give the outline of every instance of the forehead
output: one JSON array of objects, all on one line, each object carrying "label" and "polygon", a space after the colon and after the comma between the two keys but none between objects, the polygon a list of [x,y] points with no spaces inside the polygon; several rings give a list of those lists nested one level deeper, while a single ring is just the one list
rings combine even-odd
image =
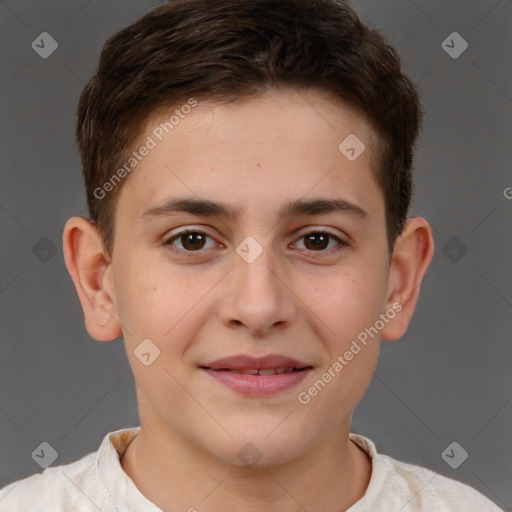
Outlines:
[{"label": "forehead", "polygon": [[[196,102],[197,106],[189,108],[192,98],[163,112],[156,112],[150,117],[141,136],[154,135],[159,143],[161,135],[165,137],[171,133],[178,134],[183,142],[187,139],[194,144],[202,136],[220,140],[228,138],[231,143],[249,146],[264,142],[271,144],[276,140],[269,138],[268,134],[278,135],[280,139],[290,143],[281,149],[291,148],[300,149],[298,143],[305,142],[304,149],[324,146],[337,149],[339,138],[349,132],[357,135],[373,149],[377,142],[377,138],[363,114],[324,91],[312,89],[271,89],[256,96],[242,97],[230,102],[212,101]],[[372,158],[374,151],[368,151],[365,156]]]},{"label": "forehead", "polygon": [[[362,202],[377,190],[374,175],[375,134],[364,118],[342,103],[323,93],[310,90],[300,91],[285,89],[228,103],[202,102],[185,101],[164,112],[153,113],[134,148],[151,144],[152,148],[141,160],[123,188],[118,204],[129,204],[131,210],[139,216],[150,206],[158,205],[171,197],[192,196],[217,199],[235,206],[248,205],[256,201],[266,200],[278,210],[285,199],[289,202],[307,194],[328,193],[336,189],[344,192],[348,201]],[[366,147],[356,160],[350,161],[342,151],[348,149],[342,144],[346,139],[359,151],[353,142],[359,141]]]}]

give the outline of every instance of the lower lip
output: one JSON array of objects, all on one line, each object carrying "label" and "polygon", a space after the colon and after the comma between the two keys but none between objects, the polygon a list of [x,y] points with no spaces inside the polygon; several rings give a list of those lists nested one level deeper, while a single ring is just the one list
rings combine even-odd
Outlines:
[{"label": "lower lip", "polygon": [[311,368],[290,372],[285,372],[280,374],[268,375],[254,375],[242,374],[226,371],[217,371],[209,369],[203,369],[215,379],[230,388],[242,394],[256,396],[266,396],[278,393],[292,388],[302,382],[311,370]]}]

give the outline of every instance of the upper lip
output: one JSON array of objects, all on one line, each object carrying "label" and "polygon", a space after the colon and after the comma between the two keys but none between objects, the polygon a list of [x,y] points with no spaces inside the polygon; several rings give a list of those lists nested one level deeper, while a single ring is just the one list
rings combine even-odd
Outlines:
[{"label": "upper lip", "polygon": [[244,354],[239,354],[222,358],[200,366],[206,368],[214,370],[256,370],[254,369],[262,370],[284,368],[289,368],[300,369],[313,367],[306,363],[283,355],[273,354],[262,357],[255,357]]}]

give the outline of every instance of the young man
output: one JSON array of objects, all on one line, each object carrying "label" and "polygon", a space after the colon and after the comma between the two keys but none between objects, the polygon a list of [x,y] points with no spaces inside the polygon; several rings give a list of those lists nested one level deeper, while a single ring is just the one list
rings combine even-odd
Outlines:
[{"label": "young man", "polygon": [[78,112],[77,138],[81,154],[91,218],[72,217],[64,227],[64,255],[83,308],[87,330],[96,340],[109,341],[122,335],[137,386],[140,427],[109,433],[96,453],[14,483],[0,491],[1,511],[223,511],[486,511],[500,510],[486,498],[462,483],[378,453],[371,440],[350,432],[352,413],[368,388],[378,359],[380,338],[395,340],[404,334],[415,309],[422,279],[433,255],[432,230],[424,218],[407,218],[412,185],[413,152],[420,125],[421,108],[415,87],[401,71],[397,53],[374,31],[364,26],[350,8],[336,0],[235,0],[231,1],[175,0],[152,11],[105,43],[97,73],[82,92]]}]

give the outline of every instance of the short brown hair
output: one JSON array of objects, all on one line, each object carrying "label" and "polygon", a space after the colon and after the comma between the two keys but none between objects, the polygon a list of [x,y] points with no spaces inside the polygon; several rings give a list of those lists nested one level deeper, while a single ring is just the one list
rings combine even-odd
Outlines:
[{"label": "short brown hair", "polygon": [[388,247],[392,251],[396,238],[403,230],[412,194],[412,170],[415,146],[423,115],[418,94],[413,83],[403,74],[397,53],[378,32],[362,23],[352,9],[340,0],[172,0],[153,10],[109,39],[103,47],[96,73],[83,90],[78,105],[76,135],[83,168],[90,218],[97,226],[109,255],[113,252],[115,204],[123,183],[116,186],[103,199],[96,192],[122,166],[150,116],[157,110],[186,102],[190,98],[231,100],[258,94],[271,87],[312,88],[323,90],[361,113],[374,129],[378,139],[376,178],[385,198]]}]

